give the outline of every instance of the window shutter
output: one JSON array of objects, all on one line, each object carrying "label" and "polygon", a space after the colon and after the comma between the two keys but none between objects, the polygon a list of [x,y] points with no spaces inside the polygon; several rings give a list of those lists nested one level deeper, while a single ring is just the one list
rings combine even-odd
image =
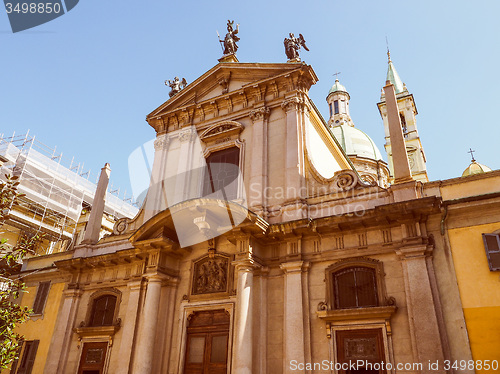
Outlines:
[{"label": "window shutter", "polygon": [[116,305],[117,297],[112,295],[104,295],[94,300],[93,307],[90,319],[90,326],[109,326],[113,324],[113,319],[115,311]]},{"label": "window shutter", "polygon": [[22,355],[21,362],[17,371],[17,374],[31,374],[33,367],[39,342],[39,340],[34,340],[32,341],[26,341],[24,351]]},{"label": "window shutter", "polygon": [[493,271],[500,271],[500,234],[483,234],[483,239],[490,270]]},{"label": "window shutter", "polygon": [[17,354],[16,352],[17,359],[15,359],[11,367],[10,374],[16,374],[17,371],[16,371],[19,360],[20,354],[21,356],[22,348],[22,344],[18,346]]},{"label": "window shutter", "polygon": [[42,314],[48,294],[48,293],[50,286],[50,281],[46,282],[40,282],[38,288],[33,307],[33,313],[36,314]]},{"label": "window shutter", "polygon": [[349,268],[343,269],[333,274],[334,289],[335,295],[335,307],[339,309],[349,308],[373,307],[378,305],[376,278],[375,270],[371,268],[359,267],[353,267]]},{"label": "window shutter", "polygon": [[33,368],[37,350],[39,344],[39,340],[36,340],[32,341],[31,349],[27,353],[28,355],[26,367],[26,374],[31,374]]}]

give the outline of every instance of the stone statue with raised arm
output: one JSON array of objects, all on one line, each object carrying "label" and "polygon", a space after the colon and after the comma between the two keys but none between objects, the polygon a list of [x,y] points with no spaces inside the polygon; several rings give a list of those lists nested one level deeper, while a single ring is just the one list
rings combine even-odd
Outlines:
[{"label": "stone statue with raised arm", "polygon": [[224,47],[224,55],[235,54],[238,48],[237,44],[236,43],[241,39],[235,35],[238,34],[239,30],[239,24],[236,25],[236,29],[234,31],[234,20],[232,21],[228,20],[227,25],[227,31],[228,31],[223,41],[219,39],[220,42],[223,43]]},{"label": "stone statue with raised arm", "polygon": [[299,50],[302,46],[305,50],[309,51],[305,43],[306,43],[304,38],[302,34],[299,34],[299,38],[294,37],[294,33],[289,33],[290,38],[285,38],[284,40],[285,52],[287,57],[289,61],[295,60],[300,61],[299,54]]},{"label": "stone statue with raised arm", "polygon": [[187,86],[187,82],[184,77],[181,82],[178,77],[175,77],[173,81],[169,80],[165,81],[165,85],[169,86],[172,89],[169,93],[169,97],[171,97],[178,93],[182,89],[186,86]]}]

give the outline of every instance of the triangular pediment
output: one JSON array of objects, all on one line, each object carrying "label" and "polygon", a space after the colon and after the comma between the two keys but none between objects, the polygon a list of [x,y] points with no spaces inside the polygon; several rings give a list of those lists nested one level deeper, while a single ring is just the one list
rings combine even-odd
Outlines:
[{"label": "triangular pediment", "polygon": [[[308,66],[302,63],[219,63],[211,69],[194,81],[190,83],[183,89],[153,111],[147,117],[148,120],[160,117],[174,110],[199,104],[213,100],[222,96],[240,91],[244,93],[246,89],[250,89],[258,85],[263,85],[270,80],[277,79],[289,79],[291,73],[298,70],[304,70],[313,84],[317,79],[312,69]],[[294,84],[291,80],[289,84]]]}]

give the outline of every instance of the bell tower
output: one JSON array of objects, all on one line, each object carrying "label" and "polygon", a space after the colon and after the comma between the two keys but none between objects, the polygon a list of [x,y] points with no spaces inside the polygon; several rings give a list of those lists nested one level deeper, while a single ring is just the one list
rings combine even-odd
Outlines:
[{"label": "bell tower", "polygon": [[330,114],[330,118],[327,124],[331,127],[346,124],[350,126],[354,126],[350,116],[349,107],[349,103],[350,97],[344,86],[336,79],[334,84],[330,90],[327,97],[327,102],[329,106]]},{"label": "bell tower", "polygon": [[[418,134],[416,120],[417,110],[414,98],[400,78],[395,68],[390,56],[390,52],[388,50],[388,68],[386,80],[393,84],[396,95],[397,105],[401,122],[408,159],[413,179],[423,182],[428,182],[428,178],[426,168],[426,159],[423,147]],[[394,177],[394,169],[391,146],[391,140],[389,134],[389,125],[387,113],[387,109],[384,91],[382,90],[380,101],[377,105],[384,124],[385,136],[385,149],[388,156],[389,168],[391,173],[391,177]]]}]

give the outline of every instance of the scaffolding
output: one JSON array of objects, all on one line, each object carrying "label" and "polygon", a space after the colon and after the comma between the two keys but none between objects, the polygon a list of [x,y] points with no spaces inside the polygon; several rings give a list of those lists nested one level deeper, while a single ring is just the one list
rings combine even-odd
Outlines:
[{"label": "scaffolding", "polygon": [[[19,208],[11,211],[10,215],[13,226],[25,231],[36,233],[43,232],[52,243],[73,238],[84,205],[92,206],[98,178],[89,171],[84,169],[84,164],[76,163],[73,158],[68,162],[61,153],[57,153],[55,148],[51,148],[37,140],[34,136],[30,136],[29,132],[21,135],[14,134],[9,137],[0,136],[0,155],[7,159],[0,170],[0,179],[6,174],[11,174],[19,177],[18,191],[24,195],[19,200]],[[117,219],[125,217],[131,218],[137,214],[138,210],[125,195],[123,199],[108,190],[106,196],[105,213],[113,216]]]}]

